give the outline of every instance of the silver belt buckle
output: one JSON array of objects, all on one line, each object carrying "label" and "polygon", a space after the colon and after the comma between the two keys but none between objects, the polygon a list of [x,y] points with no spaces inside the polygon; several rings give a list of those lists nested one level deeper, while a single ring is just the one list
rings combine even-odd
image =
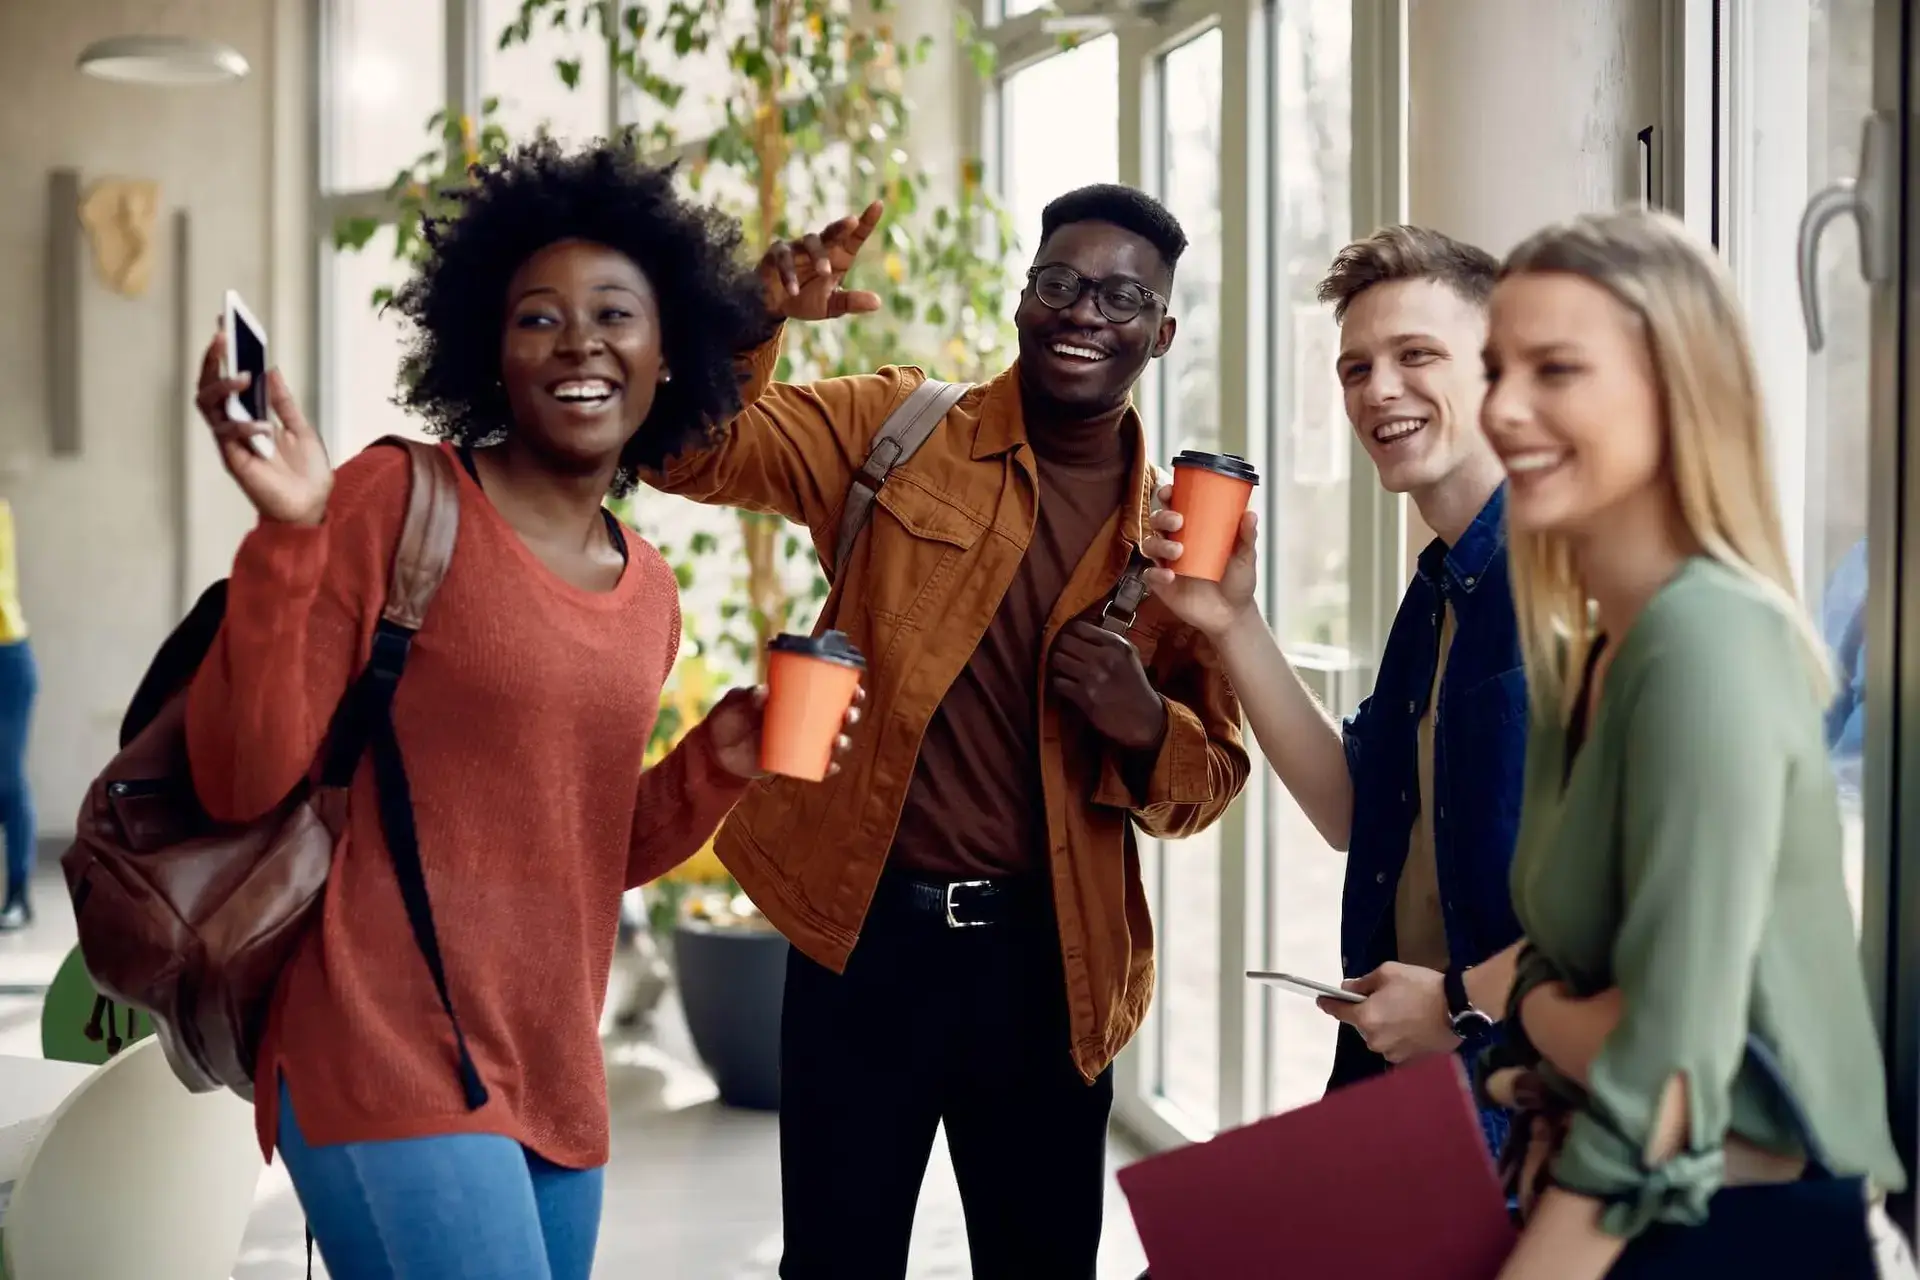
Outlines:
[{"label": "silver belt buckle", "polygon": [[972,880],[949,883],[944,890],[944,907],[946,924],[951,928],[961,928],[980,927],[989,922],[985,921],[962,921],[957,918],[954,911],[954,896],[956,890],[972,888],[990,888],[993,882],[985,880]]}]

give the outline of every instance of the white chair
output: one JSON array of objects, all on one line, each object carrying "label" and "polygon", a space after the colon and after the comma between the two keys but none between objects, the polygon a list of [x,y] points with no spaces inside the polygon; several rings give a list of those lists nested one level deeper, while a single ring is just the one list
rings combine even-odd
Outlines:
[{"label": "white chair", "polygon": [[92,1073],[53,1112],[25,1154],[0,1233],[9,1280],[75,1280],[79,1278],[138,1277],[142,1280],[225,1280],[238,1257],[263,1165],[255,1136],[252,1107],[230,1093],[191,1094],[172,1075],[157,1039],[134,1042]]}]

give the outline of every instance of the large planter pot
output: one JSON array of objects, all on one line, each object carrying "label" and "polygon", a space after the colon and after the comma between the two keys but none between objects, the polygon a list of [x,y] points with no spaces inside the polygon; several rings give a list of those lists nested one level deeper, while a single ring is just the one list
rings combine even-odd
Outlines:
[{"label": "large planter pot", "polygon": [[780,1058],[781,1012],[789,945],[781,934],[764,928],[713,925],[703,920],[684,919],[676,925],[674,970],[691,1039],[704,1065],[714,1077],[724,1104],[747,1109],[777,1110],[780,1102]]}]

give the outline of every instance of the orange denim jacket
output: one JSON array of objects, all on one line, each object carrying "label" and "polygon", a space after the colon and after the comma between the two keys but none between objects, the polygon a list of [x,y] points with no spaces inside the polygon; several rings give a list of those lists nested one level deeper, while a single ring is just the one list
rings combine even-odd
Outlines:
[{"label": "orange denim jacket", "polygon": [[[1036,519],[1038,486],[1023,422],[1016,368],[968,392],[914,457],[890,473],[842,581],[833,583],[819,625],[845,631],[869,659],[865,713],[839,774],[820,785],[769,777],[754,786],[718,837],[717,852],[749,897],[803,954],[834,971],[844,970],[885,864],[927,724],[950,684],[966,665],[1022,561]],[[1075,1064],[1089,1081],[1103,1071],[1140,1025],[1153,985],[1152,929],[1131,822],[1154,837],[1194,835],[1222,816],[1249,776],[1237,700],[1209,643],[1149,598],[1129,636],[1167,707],[1168,733],[1140,792],[1134,792],[1119,752],[1056,697],[1042,696],[1040,729],[1052,888],[1060,927]],[[657,488],[698,501],[778,514],[808,527],[822,564],[833,564],[837,526],[849,485],[886,417],[926,376],[902,367],[799,386],[773,382],[781,337],[745,356],[744,409],[714,447],[681,455],[647,480]],[[1076,616],[1099,615],[1144,529],[1154,482],[1143,441],[1135,456],[1133,505],[1115,515],[1079,565],[1047,624],[1047,644]]]}]

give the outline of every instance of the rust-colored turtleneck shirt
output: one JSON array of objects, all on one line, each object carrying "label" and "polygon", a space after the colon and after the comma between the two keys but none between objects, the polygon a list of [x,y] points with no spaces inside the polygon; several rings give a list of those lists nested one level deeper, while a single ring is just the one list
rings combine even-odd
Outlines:
[{"label": "rust-colored turtleneck shirt", "polygon": [[1134,430],[1121,431],[1126,405],[1091,419],[1074,421],[1030,406],[1026,421],[1039,487],[1036,523],[1024,557],[984,636],[928,723],[889,860],[890,865],[937,881],[1039,875],[1046,867],[1047,827],[1040,761],[1040,700],[1044,677],[1046,625],[1060,597],[1103,527],[1128,505]]}]

